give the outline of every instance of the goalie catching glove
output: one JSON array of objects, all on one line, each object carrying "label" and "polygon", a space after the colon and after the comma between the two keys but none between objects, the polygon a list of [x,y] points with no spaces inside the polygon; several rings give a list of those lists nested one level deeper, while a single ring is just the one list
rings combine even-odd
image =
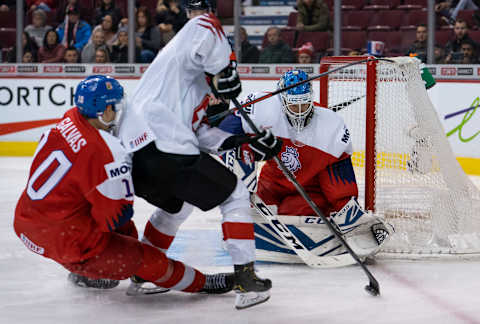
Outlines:
[{"label": "goalie catching glove", "polygon": [[262,132],[254,136],[242,135],[235,135],[228,138],[224,141],[220,150],[226,150],[235,149],[236,159],[241,160],[245,163],[249,164],[254,161],[265,161],[271,159],[279,153],[282,147],[282,141],[273,135],[270,130],[263,130]]}]

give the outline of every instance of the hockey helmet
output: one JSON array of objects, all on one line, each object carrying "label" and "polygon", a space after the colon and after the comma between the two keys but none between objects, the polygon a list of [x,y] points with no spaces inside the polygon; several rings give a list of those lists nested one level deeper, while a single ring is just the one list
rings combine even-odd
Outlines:
[{"label": "hockey helmet", "polygon": [[187,10],[209,10],[213,11],[214,10],[214,6],[211,0],[188,0],[186,7]]},{"label": "hockey helmet", "polygon": [[[308,124],[313,114],[313,91],[311,82],[307,82],[280,93],[283,111],[284,111],[291,126],[299,132]],[[278,83],[278,87],[279,89],[287,87],[308,79],[308,74],[301,70],[297,69],[286,72],[280,79]]]},{"label": "hockey helmet", "polygon": [[115,106],[121,103],[124,96],[124,92],[123,88],[117,80],[111,77],[102,75],[93,75],[88,77],[79,83],[76,89],[74,100],[75,104],[78,108],[81,114],[88,118],[96,118],[102,115],[107,108],[108,105],[112,105],[114,110],[118,110]]}]

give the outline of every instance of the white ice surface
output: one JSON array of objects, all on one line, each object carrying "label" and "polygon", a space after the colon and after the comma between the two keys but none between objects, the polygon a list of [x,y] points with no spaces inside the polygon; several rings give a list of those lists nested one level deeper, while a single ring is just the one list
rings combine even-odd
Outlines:
[{"label": "white ice surface", "polygon": [[[320,323],[332,324],[337,323],[426,323],[480,323],[480,261],[400,261],[382,260],[368,267],[380,283],[381,297],[371,297],[362,288],[369,282],[359,266],[325,270],[311,269],[304,265],[282,265],[258,262],[259,275],[273,280],[272,296],[268,302],[249,309],[238,311],[234,309],[234,293],[216,296],[199,295],[174,292],[159,295],[136,297],[129,297],[124,294],[128,283],[124,281],[117,288],[107,291],[77,288],[66,281],[67,271],[55,263],[29,251],[14,234],[12,224],[16,201],[24,187],[31,158],[0,158],[0,323],[134,323],[138,324],[151,323]],[[231,270],[231,260],[221,247],[220,220],[219,210],[206,213],[196,210],[189,220],[185,223],[174,242],[169,255],[207,272]],[[138,227],[141,231],[152,210],[151,206],[141,200],[136,200],[135,218]],[[479,185],[480,179],[471,177]]]}]

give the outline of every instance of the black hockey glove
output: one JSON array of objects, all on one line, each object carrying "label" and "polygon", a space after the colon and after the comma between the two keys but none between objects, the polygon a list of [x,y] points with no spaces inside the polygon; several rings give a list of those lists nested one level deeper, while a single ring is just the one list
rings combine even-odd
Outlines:
[{"label": "black hockey glove", "polygon": [[242,160],[244,163],[249,164],[254,161],[265,161],[271,159],[279,153],[282,147],[282,140],[274,136],[270,130],[264,130],[259,134],[254,136],[240,135],[235,135],[227,138],[220,149],[221,150],[228,150],[234,148],[237,160]]},{"label": "black hockey glove", "polygon": [[233,99],[237,97],[241,92],[241,82],[238,74],[236,68],[238,63],[234,60],[231,60],[229,65],[220,72],[218,77],[217,84],[217,91],[220,96],[224,99]]},{"label": "black hockey glove", "polygon": [[220,103],[213,105],[209,105],[206,110],[206,113],[208,124],[213,127],[217,127],[225,117],[227,115],[221,115],[221,114],[229,109],[229,104],[224,102],[220,102]]}]

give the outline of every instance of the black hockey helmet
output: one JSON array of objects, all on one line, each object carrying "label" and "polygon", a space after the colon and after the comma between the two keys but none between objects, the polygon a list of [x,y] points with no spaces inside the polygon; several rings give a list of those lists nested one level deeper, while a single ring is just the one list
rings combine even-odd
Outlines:
[{"label": "black hockey helmet", "polygon": [[212,11],[215,9],[213,4],[211,0],[188,0],[187,4],[186,5],[186,9],[191,10],[208,10]]}]

